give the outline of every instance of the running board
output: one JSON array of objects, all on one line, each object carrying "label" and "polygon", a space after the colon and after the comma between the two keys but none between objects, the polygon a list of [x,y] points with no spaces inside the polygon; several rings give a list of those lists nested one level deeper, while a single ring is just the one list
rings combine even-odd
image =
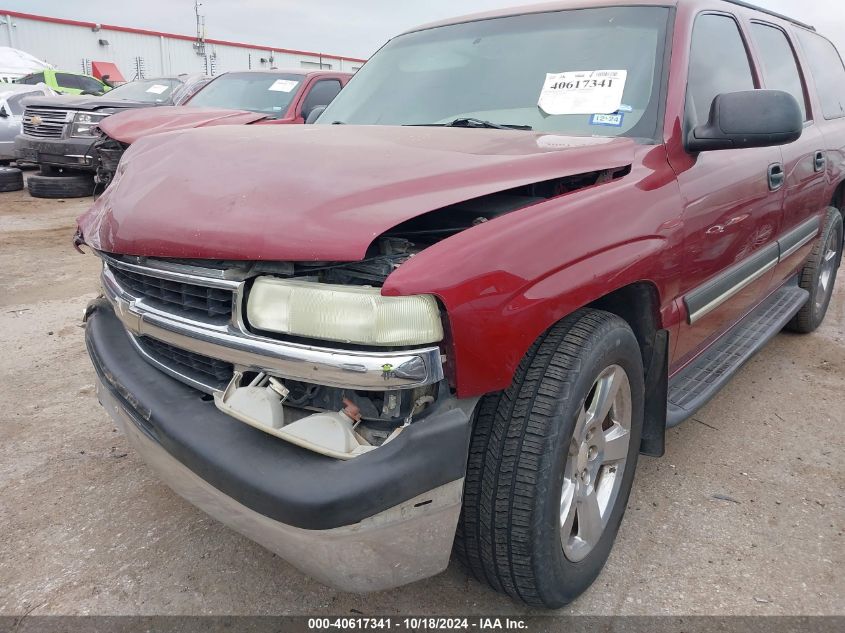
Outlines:
[{"label": "running board", "polygon": [[776,335],[783,329],[808,300],[810,294],[796,285],[790,284],[779,289],[704,352],[669,381],[667,427],[674,427],[689,418],[709,401],[739,370],[749,360]]}]

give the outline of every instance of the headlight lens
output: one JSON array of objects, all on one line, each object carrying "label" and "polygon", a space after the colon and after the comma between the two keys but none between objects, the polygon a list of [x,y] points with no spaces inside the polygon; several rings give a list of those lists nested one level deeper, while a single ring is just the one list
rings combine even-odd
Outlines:
[{"label": "headlight lens", "polygon": [[75,115],[73,122],[71,133],[72,137],[92,137],[96,136],[95,127],[102,119],[106,118],[110,114],[96,114],[80,112]]},{"label": "headlight lens", "polygon": [[435,343],[443,339],[443,330],[437,303],[432,295],[384,297],[377,288],[355,287],[261,277],[254,281],[247,305],[247,318],[252,327],[262,330],[318,339],[378,346],[400,346]]}]

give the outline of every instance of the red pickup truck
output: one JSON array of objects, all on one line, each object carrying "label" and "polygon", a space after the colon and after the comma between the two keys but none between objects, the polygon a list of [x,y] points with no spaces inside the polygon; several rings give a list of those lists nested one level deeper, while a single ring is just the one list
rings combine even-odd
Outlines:
[{"label": "red pickup truck", "polygon": [[95,182],[106,186],[111,182],[120,160],[127,147],[143,136],[177,130],[224,125],[268,124],[273,125],[304,124],[310,114],[327,106],[350,79],[351,74],[324,70],[309,71],[274,69],[275,70],[229,72],[218,76],[179,106],[158,106],[141,112],[134,110],[107,117],[98,124],[100,136],[93,145],[94,163],[96,167]]},{"label": "red pickup truck", "polygon": [[662,455],[665,429],[693,415],[758,350],[783,328],[811,333],[825,317],[842,255],[845,193],[845,68],[834,46],[808,26],[741,2],[725,0],[629,0],[621,7],[604,0],[575,0],[459,18],[415,29],[393,39],[371,59],[312,126],[217,127],[142,138],[125,153],[112,186],[79,221],[76,244],[87,244],[103,260],[103,295],[87,310],[87,346],[100,380],[99,397],[137,450],[169,485],[196,505],[325,583],[354,592],[386,589],[439,573],[455,551],[477,578],[523,602],[557,608],[578,596],[600,574],[622,520],[639,454]]}]

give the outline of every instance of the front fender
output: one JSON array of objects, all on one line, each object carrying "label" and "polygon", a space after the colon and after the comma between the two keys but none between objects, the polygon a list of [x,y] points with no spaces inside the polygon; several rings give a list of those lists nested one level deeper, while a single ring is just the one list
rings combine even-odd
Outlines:
[{"label": "front fender", "polygon": [[448,313],[447,371],[460,397],[476,396],[506,388],[526,351],[545,330],[573,311],[631,283],[648,282],[657,289],[664,329],[675,325],[667,322],[677,293],[682,247],[679,192],[667,162],[651,155],[665,156],[662,147],[642,148],[646,155],[625,178],[546,201],[476,226],[432,246],[402,265],[387,280],[382,291],[385,295],[434,293]]},{"label": "front fender", "polygon": [[484,299],[456,305],[444,297],[450,322],[455,359],[455,376],[460,396],[476,395],[507,388],[519,363],[534,341],[545,331],[569,314],[624,286],[644,281],[656,286],[662,304],[658,283],[652,277],[652,262],[666,250],[666,239],[649,238],[616,246],[560,269],[520,289],[508,297],[501,297],[495,305],[483,310]]}]

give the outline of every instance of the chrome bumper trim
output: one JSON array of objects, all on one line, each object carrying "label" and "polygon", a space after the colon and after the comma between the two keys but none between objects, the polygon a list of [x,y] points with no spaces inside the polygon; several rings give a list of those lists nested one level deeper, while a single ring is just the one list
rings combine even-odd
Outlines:
[{"label": "chrome bumper trim", "polygon": [[224,325],[183,318],[155,308],[142,298],[132,296],[121,287],[109,270],[109,266],[140,268],[144,274],[204,285],[215,282],[232,290],[237,300],[241,294],[241,284],[234,281],[201,277],[119,263],[106,260],[101,279],[105,296],[113,306],[116,314],[131,335],[147,336],[198,354],[228,362],[245,369],[265,372],[285,378],[334,387],[374,391],[407,389],[436,383],[444,378],[440,348],[432,347],[408,351],[380,351],[376,352],[332,349],[280,341],[256,336],[238,326],[236,319]]},{"label": "chrome bumper trim", "polygon": [[100,400],[132,447],[172,490],[209,515],[275,553],[301,571],[323,583],[342,591],[363,593],[389,589],[435,575],[445,570],[448,565],[462,500],[463,479],[448,483],[352,525],[326,530],[306,530],[275,521],[246,507],[212,486],[169,454],[163,447],[142,432],[107,389],[98,381],[97,390]]}]

